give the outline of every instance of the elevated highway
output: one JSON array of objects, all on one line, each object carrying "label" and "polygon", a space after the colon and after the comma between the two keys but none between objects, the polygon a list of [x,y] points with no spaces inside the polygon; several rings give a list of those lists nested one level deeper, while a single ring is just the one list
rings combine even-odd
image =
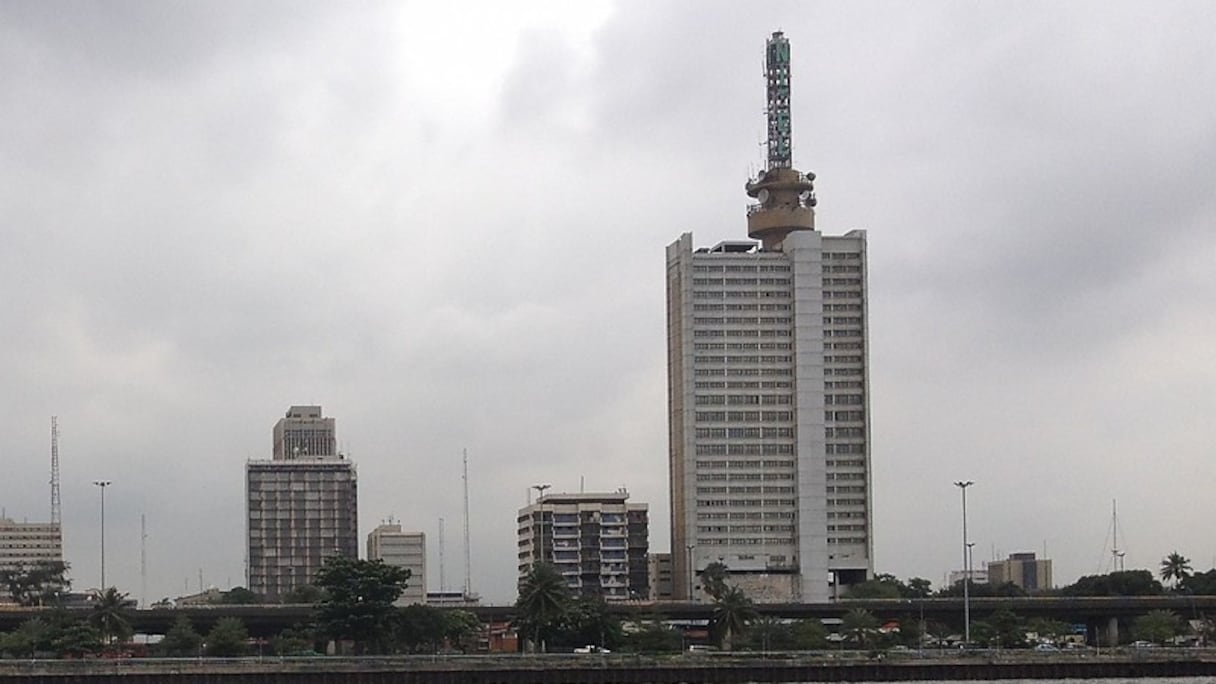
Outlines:
[{"label": "elevated highway", "polygon": [[[1186,620],[1216,615],[1216,596],[1168,596],[971,598],[971,618],[979,620],[1004,607],[1022,617],[1041,617],[1105,628],[1113,620],[1125,621],[1153,610],[1170,610]],[[269,636],[291,626],[309,622],[314,612],[311,605],[215,605],[133,610],[128,616],[136,630],[143,633],[164,633],[179,616],[187,616],[198,631],[207,631],[220,617],[240,618],[254,636]],[[947,622],[962,622],[963,600],[959,598],[932,598],[928,599],[868,599],[802,604],[757,604],[760,615],[791,619],[838,619],[850,610],[859,609],[868,611],[881,619],[923,619]],[[706,620],[712,617],[714,605],[707,603],[656,602],[630,602],[610,605],[611,612],[624,619],[646,619],[658,616],[671,620]],[[50,612],[51,608],[0,607],[0,631],[9,631],[27,619]],[[514,606],[481,606],[468,609],[485,622],[504,622],[516,616]],[[86,617],[91,609],[69,609],[70,614]]]}]

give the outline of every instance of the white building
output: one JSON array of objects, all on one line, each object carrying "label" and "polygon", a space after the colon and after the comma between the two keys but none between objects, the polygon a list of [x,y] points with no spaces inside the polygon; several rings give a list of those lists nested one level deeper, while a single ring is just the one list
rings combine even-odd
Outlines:
[{"label": "white building", "polygon": [[813,174],[793,170],[789,158],[789,45],[778,32],[769,42],[769,166],[746,185],[747,194],[756,200],[747,215],[749,241],[725,241],[711,248],[694,248],[691,234],[684,234],[667,248],[667,278],[670,468],[673,574],[676,597],[695,598],[696,577],[712,561],[726,564],[732,582],[758,602],[821,601],[831,598],[833,579],[838,588],[868,579],[872,573],[867,316],[866,233],[857,229],[836,237],[815,230]]},{"label": "white building", "polygon": [[410,576],[406,588],[395,603],[400,606],[416,604],[425,604],[427,600],[426,577],[426,538],[424,532],[403,532],[400,524],[386,523],[378,526],[367,536],[367,560],[382,560],[387,564],[410,570]]}]

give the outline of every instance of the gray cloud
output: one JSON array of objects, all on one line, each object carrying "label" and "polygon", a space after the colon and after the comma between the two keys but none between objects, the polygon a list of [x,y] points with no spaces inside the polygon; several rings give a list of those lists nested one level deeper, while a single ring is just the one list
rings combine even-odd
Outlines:
[{"label": "gray cloud", "polygon": [[[663,246],[690,229],[700,245],[744,236],[745,177],[760,160],[762,39],[779,27],[793,40],[796,162],[819,173],[820,225],[827,233],[867,227],[871,242],[873,393],[878,570],[939,580],[956,562],[957,478],[975,478],[973,532],[988,553],[1048,548],[1062,583],[1099,566],[1111,499],[1118,497],[1130,564],[1149,568],[1175,547],[1206,567],[1207,530],[1185,512],[1203,510],[1210,477],[1204,431],[1212,401],[1213,216],[1213,9],[1204,3],[1024,5],[763,4],[619,4],[597,28],[579,33],[536,18],[500,41],[495,16],[470,11],[459,32],[408,7],[181,3],[53,6],[12,2],[0,8],[0,217],[0,413],[8,440],[0,500],[11,517],[44,517],[47,415],[61,415],[68,555],[79,587],[97,575],[96,477],[114,479],[107,506],[109,571],[126,590],[138,589],[139,514],[148,515],[151,598],[207,583],[243,582],[243,460],[268,455],[270,425],[290,403],[322,402],[359,467],[363,530],[389,514],[433,534],[444,516],[451,550],[460,545],[460,449],[470,450],[474,585],[496,601],[513,598],[514,514],[531,482],[552,481],[557,489],[626,487],[652,507],[652,546],[667,548]],[[459,586],[462,569],[449,553],[448,585]],[[421,49],[451,33],[450,52]]]}]

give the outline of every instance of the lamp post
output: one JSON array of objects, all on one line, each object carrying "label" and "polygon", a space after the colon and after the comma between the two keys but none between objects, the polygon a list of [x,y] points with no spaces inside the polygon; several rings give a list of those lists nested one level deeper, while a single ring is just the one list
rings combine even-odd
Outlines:
[{"label": "lamp post", "polygon": [[[538,491],[539,519],[539,541],[536,556],[542,562],[544,562],[544,523],[543,516],[544,510],[542,501],[545,491],[551,488],[551,484],[546,483],[532,485],[532,488]],[[536,563],[534,560],[534,568]]]},{"label": "lamp post", "polygon": [[99,590],[103,595],[106,589],[105,566],[105,489],[113,483],[107,480],[99,480],[92,483],[100,488],[100,553],[101,567],[100,571],[101,581]]},{"label": "lamp post", "polygon": [[686,554],[686,561],[689,567],[688,574],[688,596],[690,603],[695,601],[695,561],[694,556],[695,544],[685,544]]},{"label": "lamp post", "polygon": [[955,481],[954,485],[960,488],[962,497],[962,541],[964,585],[964,612],[965,644],[969,647],[971,641],[970,634],[969,586],[971,581],[970,570],[970,558],[967,528],[967,510],[966,499],[967,488],[973,485],[974,481]]}]

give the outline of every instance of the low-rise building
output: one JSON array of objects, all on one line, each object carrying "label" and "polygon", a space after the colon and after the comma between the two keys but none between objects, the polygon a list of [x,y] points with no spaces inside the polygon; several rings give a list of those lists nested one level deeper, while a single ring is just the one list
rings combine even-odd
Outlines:
[{"label": "low-rise building", "polygon": [[996,586],[1011,583],[1031,593],[1052,588],[1052,564],[1050,559],[1037,559],[1034,552],[1011,553],[1006,560],[988,562],[987,570],[989,582]]},{"label": "low-rise building", "polygon": [[[6,518],[0,518],[0,570],[13,570],[42,564],[63,563],[63,550],[61,526],[56,523],[42,522],[19,522]],[[0,587],[0,603],[12,602],[12,598]]]},{"label": "low-rise building", "polygon": [[410,576],[405,589],[395,603],[400,606],[427,603],[426,576],[426,538],[424,532],[404,532],[400,524],[386,523],[378,526],[367,536],[367,560],[382,560],[387,564],[410,570]]}]

